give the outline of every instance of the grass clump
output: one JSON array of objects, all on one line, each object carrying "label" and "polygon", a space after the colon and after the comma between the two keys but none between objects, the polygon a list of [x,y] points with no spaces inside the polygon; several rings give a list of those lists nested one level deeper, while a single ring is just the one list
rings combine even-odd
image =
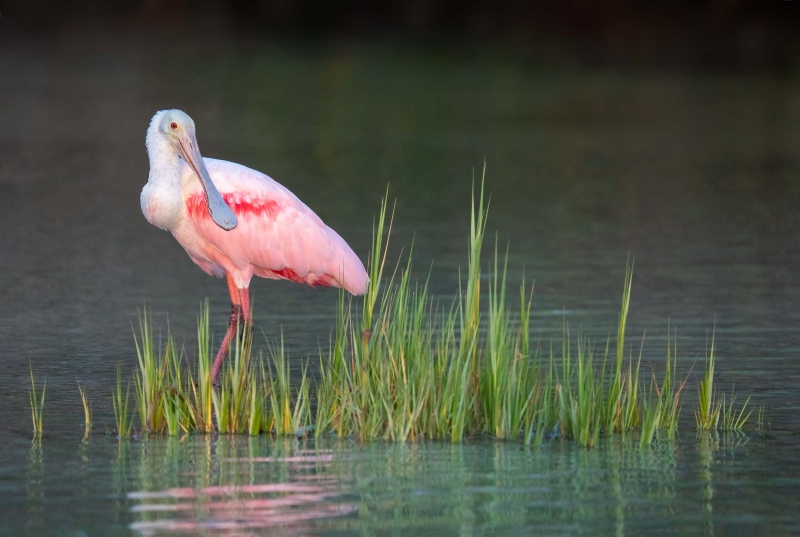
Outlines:
[{"label": "grass clump", "polygon": [[[237,330],[237,335],[231,347],[231,351],[224,365],[220,379],[220,390],[211,389],[214,417],[219,432],[230,433],[242,433],[250,429],[250,421],[248,413],[251,407],[251,391],[258,389],[258,371],[250,364],[250,348],[252,340],[249,333],[250,328],[246,326],[241,330]],[[190,410],[193,406],[190,401],[185,400],[177,402],[177,406],[185,406],[187,418],[183,425],[187,428],[197,424],[196,417],[197,413]],[[198,383],[210,383],[210,378],[197,378]],[[174,384],[181,386],[179,378]]]},{"label": "grass clump", "polygon": [[655,375],[653,375],[648,396],[642,399],[640,448],[652,443],[659,432],[663,433],[668,440],[673,440],[676,435],[681,409],[681,397],[687,378],[678,384],[677,375],[677,339],[676,335],[671,335],[668,327],[666,362],[663,382],[659,385]]},{"label": "grass clump", "polygon": [[[617,328],[616,349],[615,361],[610,372],[610,380],[605,400],[605,408],[602,417],[602,427],[608,433],[618,432],[623,434],[637,425],[639,417],[637,403],[639,371],[640,360],[637,364],[634,372],[631,360],[626,367],[624,361],[624,349],[627,321],[629,311],[633,272],[633,264],[629,262],[626,272],[621,305]],[[607,341],[602,377],[605,375],[607,359],[611,341]]]},{"label": "grass clump", "polygon": [[671,440],[675,438],[681,411],[681,395],[685,387],[688,377],[678,384],[677,371],[677,336],[674,332],[671,338],[668,326],[666,363],[664,381],[662,385],[656,388],[660,404],[659,426],[666,434],[667,438]]},{"label": "grass clump", "polygon": [[265,430],[273,430],[279,435],[296,435],[301,436],[306,434],[306,429],[311,422],[309,384],[309,376],[305,365],[301,372],[301,384],[294,394],[291,385],[291,376],[289,366],[289,362],[286,358],[282,335],[279,346],[270,350],[273,358],[273,367],[268,373],[270,390],[269,395],[270,421]]},{"label": "grass clump", "polygon": [[123,385],[121,369],[121,365],[117,365],[116,389],[113,395],[112,402],[114,412],[117,434],[120,439],[127,438],[131,435],[132,427],[132,418],[129,414],[130,386],[129,381],[123,395]]},{"label": "grass clump", "polygon": [[[467,254],[468,264],[452,303],[444,304],[430,299],[427,281],[412,281],[412,253],[389,268],[386,263],[393,218],[385,197],[375,223],[368,270],[370,284],[359,308],[341,291],[337,305],[337,319],[327,351],[320,351],[319,371],[312,394],[312,379],[306,363],[297,379],[292,377],[283,339],[267,347],[267,359],[252,354],[252,334],[243,326],[232,345],[216,390],[211,383],[211,343],[207,301],[198,318],[197,360],[191,363],[168,332],[163,350],[155,346],[148,312],[142,313],[136,338],[137,364],[134,379],[135,406],[141,432],[176,434],[188,432],[294,435],[332,435],[368,440],[378,438],[400,442],[430,438],[458,442],[469,436],[482,435],[537,445],[549,438],[561,437],[592,447],[601,436],[638,434],[642,448],[662,437],[672,439],[676,435],[686,380],[678,382],[676,338],[668,334],[666,365],[661,383],[654,374],[646,392],[640,382],[643,342],[637,356],[625,348],[634,263],[628,262],[616,332],[599,347],[586,335],[573,335],[565,322],[562,338],[546,350],[530,339],[533,286],[520,283],[518,304],[510,304],[508,289],[508,252],[501,256],[496,244],[488,278],[481,269],[488,205],[482,188],[473,194]],[[699,428],[715,428],[722,414],[723,427],[740,428],[748,418],[744,407],[734,414],[733,397],[728,407],[716,400],[713,388],[715,349],[713,338],[695,416]],[[119,377],[114,410],[127,408]],[[120,410],[121,430],[130,419]],[[316,407],[312,416],[312,395],[316,395]]]},{"label": "grass clump", "polygon": [[[359,330],[342,294],[334,338],[327,358],[321,357],[322,377],[319,390],[315,429],[318,435],[333,432],[341,436],[357,436],[361,439],[382,438],[398,441],[423,438],[447,438],[457,443],[468,433],[481,432],[502,438],[517,438],[528,419],[530,431],[534,413],[527,411],[535,384],[528,348],[527,313],[522,316],[523,331],[514,324],[505,302],[505,267],[501,276],[497,254],[490,292],[486,346],[480,346],[481,316],[481,279],[480,260],[486,222],[482,188],[478,207],[473,206],[470,223],[469,262],[467,276],[450,308],[444,312],[428,298],[427,282],[414,284],[411,280],[411,255],[404,266],[397,265],[386,283],[382,282],[388,239],[381,255],[382,238],[373,240],[370,271],[372,289],[387,288],[380,298],[368,292],[365,296]],[[377,230],[382,229],[387,206],[384,198]]]},{"label": "grass clump", "polygon": [[695,413],[696,426],[698,430],[708,430],[741,431],[751,416],[754,408],[748,411],[750,400],[749,396],[737,410],[735,406],[736,398],[735,389],[731,389],[730,397],[727,403],[725,394],[718,395],[714,388],[714,375],[716,362],[715,347],[715,338],[712,333],[711,347],[706,357],[703,377],[698,386],[698,406]]},{"label": "grass clump", "polygon": [[702,379],[698,385],[698,404],[695,414],[695,421],[698,430],[716,430],[719,422],[722,401],[717,396],[714,387],[714,373],[716,360],[715,351],[715,335],[712,334],[710,350],[706,355],[705,361],[704,374]]},{"label": "grass clump", "polygon": [[515,329],[508,321],[505,302],[506,286],[507,262],[503,263],[502,274],[498,269],[498,255],[495,247],[494,266],[494,274],[489,291],[489,308],[484,359],[481,364],[482,370],[478,375],[479,383],[476,396],[482,405],[482,414],[486,417],[485,431],[499,438],[517,437],[524,424],[532,428],[531,415],[526,412],[529,406],[534,404],[533,399],[537,377],[534,367],[535,359],[531,359],[528,336],[528,326],[530,315],[530,299],[526,302],[523,294],[522,307],[519,317],[519,327]]},{"label": "grass clump", "polygon": [[602,394],[602,378],[598,378],[593,365],[594,353],[588,338],[579,338],[574,362],[571,355],[569,331],[564,338],[565,350],[562,357],[563,383],[556,386],[559,403],[561,430],[563,435],[576,440],[584,446],[594,446],[599,438],[603,416]]},{"label": "grass clump", "polygon": [[[244,433],[255,435],[265,432],[288,434],[305,433],[305,429],[310,423],[310,382],[307,370],[303,370],[299,389],[294,390],[283,343],[269,348],[270,366],[265,363],[260,354],[252,358],[252,335],[249,326],[240,327],[220,375],[220,388],[212,386],[211,369],[211,339],[209,325],[208,301],[201,308],[198,320],[198,352],[193,368],[183,349],[179,349],[168,331],[164,350],[157,349],[153,337],[150,316],[146,310],[140,315],[139,336],[135,334],[138,366],[134,372],[134,397],[139,429],[142,433],[177,435],[192,432],[237,434]],[[125,408],[120,394],[115,401],[115,408]],[[126,422],[132,427],[132,417]]]},{"label": "grass clump", "polygon": [[722,399],[720,406],[721,410],[721,420],[722,424],[721,429],[725,431],[741,431],[751,416],[753,411],[751,407],[748,413],[748,407],[750,400],[749,396],[737,411],[735,407],[736,396],[732,388],[730,397],[730,401],[726,406],[726,398],[724,393]]},{"label": "grass clump", "polygon": [[642,419],[640,439],[640,448],[652,443],[661,424],[663,405],[663,399],[659,396],[654,381],[648,396],[642,399]]},{"label": "grass clump", "polygon": [[[656,430],[666,427],[673,436],[680,408],[680,389],[675,389],[675,356],[668,350],[667,376],[662,386],[653,385],[655,403],[643,402],[639,382],[641,350],[638,359],[625,357],[625,336],[633,274],[632,262],[626,273],[616,339],[607,341],[602,361],[588,336],[573,337],[566,324],[560,346],[551,347],[548,363],[543,364],[539,348],[530,344],[531,289],[521,284],[519,309],[514,313],[507,300],[507,259],[496,250],[488,287],[483,294],[481,262],[488,206],[481,191],[474,197],[470,221],[468,268],[452,304],[447,308],[428,299],[427,282],[411,283],[411,254],[383,280],[388,241],[374,235],[369,268],[372,289],[384,289],[381,295],[367,293],[362,306],[360,327],[353,318],[352,305],[340,296],[337,323],[327,355],[321,356],[315,433],[401,441],[433,437],[458,442],[466,436],[487,435],[501,439],[520,439],[537,445],[549,436],[562,436],[592,447],[602,434],[625,434],[643,426],[643,414],[647,414],[646,444],[651,442]],[[382,230],[387,207],[384,199],[376,229]]]},{"label": "grass clump", "polygon": [[31,387],[29,391],[29,397],[34,437],[35,438],[41,437],[43,430],[43,410],[46,392],[46,377],[43,383],[41,393],[37,393],[37,390],[32,367],[30,367],[30,373]]}]

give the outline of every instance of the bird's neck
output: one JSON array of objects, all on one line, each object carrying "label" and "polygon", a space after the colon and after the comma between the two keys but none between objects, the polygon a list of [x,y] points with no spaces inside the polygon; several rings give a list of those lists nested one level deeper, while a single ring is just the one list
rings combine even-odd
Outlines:
[{"label": "bird's neck", "polygon": [[154,137],[148,131],[147,142],[147,148],[150,165],[150,171],[148,182],[153,183],[160,188],[166,188],[173,189],[177,192],[181,192],[181,161],[177,152],[162,135],[156,132]]},{"label": "bird's neck", "polygon": [[160,133],[148,131],[147,140],[147,148],[150,164],[150,170],[147,184],[143,188],[140,201],[143,213],[150,223],[160,228],[171,230],[179,223],[184,212],[184,205],[182,189],[182,166],[177,152]]}]

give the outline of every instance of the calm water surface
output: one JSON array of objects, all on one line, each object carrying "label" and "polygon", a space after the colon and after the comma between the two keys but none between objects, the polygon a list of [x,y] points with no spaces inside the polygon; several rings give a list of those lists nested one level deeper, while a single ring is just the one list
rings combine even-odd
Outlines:
[{"label": "calm water surface", "polygon": [[[665,534],[800,533],[800,460],[800,283],[795,273],[800,261],[800,82],[795,78],[669,73],[562,72],[451,51],[411,51],[387,44],[276,45],[231,36],[145,35],[120,28],[114,33],[63,31],[42,38],[0,33],[0,348],[2,407],[0,437],[0,535],[183,534],[490,534],[661,533]],[[556,440],[538,450],[480,439],[460,446],[443,444],[399,445],[193,437],[120,443],[103,432],[113,426],[110,396],[117,364],[130,369],[134,362],[131,328],[143,303],[153,310],[155,326],[170,330],[191,351],[197,306],[208,296],[218,334],[224,329],[228,309],[225,285],[198,270],[170,235],[147,224],[139,210],[139,193],[148,175],[143,133],[154,111],[179,106],[195,118],[203,153],[261,169],[293,190],[366,259],[372,218],[388,183],[397,202],[393,255],[412,244],[420,278],[429,272],[434,298],[450,301],[465,261],[470,182],[486,159],[491,205],[489,233],[510,246],[510,283],[535,279],[534,334],[545,346],[566,321],[598,339],[615,325],[627,256],[636,262],[629,337],[637,348],[645,331],[642,368],[660,370],[668,323],[678,330],[680,365],[687,373],[704,350],[708,332],[717,326],[719,387],[736,389],[767,409],[767,434],[695,438],[691,418],[694,380],[690,380],[680,440],[642,451],[613,439],[590,451]],[[335,312],[336,291],[304,289],[286,282],[253,283],[256,326],[270,339],[282,333],[297,364],[327,343]],[[31,447],[27,389],[29,367],[48,385],[42,444]],[[82,411],[75,380],[86,385],[94,406],[95,435],[82,442]]]},{"label": "calm water surface", "polygon": [[442,443],[403,445],[371,444],[363,447],[347,442],[303,442],[257,438],[210,438],[194,436],[124,443],[104,438],[67,442],[45,436],[41,447],[14,446],[15,464],[4,468],[3,490],[18,489],[2,505],[7,534],[128,534],[131,530],[141,535],[394,535],[667,534],[671,535],[796,534],[800,464],[791,452],[794,440],[779,435],[766,438],[692,436],[644,450],[609,439],[592,451],[559,440],[532,450],[514,443],[470,442],[460,446]]}]

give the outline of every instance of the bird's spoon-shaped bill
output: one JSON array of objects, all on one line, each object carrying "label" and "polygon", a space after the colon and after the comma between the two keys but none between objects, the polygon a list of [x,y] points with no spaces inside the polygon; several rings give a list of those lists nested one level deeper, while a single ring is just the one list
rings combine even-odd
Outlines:
[{"label": "bird's spoon-shaped bill", "polygon": [[238,224],[236,216],[224,200],[211,179],[199,150],[193,128],[188,128],[178,138],[181,156],[190,166],[200,180],[205,193],[209,215],[220,228],[228,231],[234,229]]}]

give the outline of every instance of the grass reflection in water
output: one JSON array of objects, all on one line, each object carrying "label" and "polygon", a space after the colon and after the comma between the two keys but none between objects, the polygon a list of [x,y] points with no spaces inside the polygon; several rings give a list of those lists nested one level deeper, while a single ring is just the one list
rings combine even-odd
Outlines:
[{"label": "grass reflection in water", "polygon": [[368,534],[388,527],[409,532],[437,529],[448,533],[478,529],[524,528],[557,531],[581,527],[621,533],[651,528],[674,512],[700,506],[691,522],[713,533],[715,465],[719,465],[747,439],[741,435],[702,432],[697,442],[670,441],[644,451],[617,436],[601,438],[596,450],[586,450],[573,443],[551,441],[539,449],[501,442],[482,441],[450,445],[431,441],[406,444],[376,442],[360,447],[350,441],[277,439],[264,435],[257,437],[201,435],[133,443],[136,461],[118,462],[130,476],[130,487],[126,497],[133,517],[132,528],[144,535],[249,532],[270,527],[270,534],[299,534],[318,531],[355,531]]}]

